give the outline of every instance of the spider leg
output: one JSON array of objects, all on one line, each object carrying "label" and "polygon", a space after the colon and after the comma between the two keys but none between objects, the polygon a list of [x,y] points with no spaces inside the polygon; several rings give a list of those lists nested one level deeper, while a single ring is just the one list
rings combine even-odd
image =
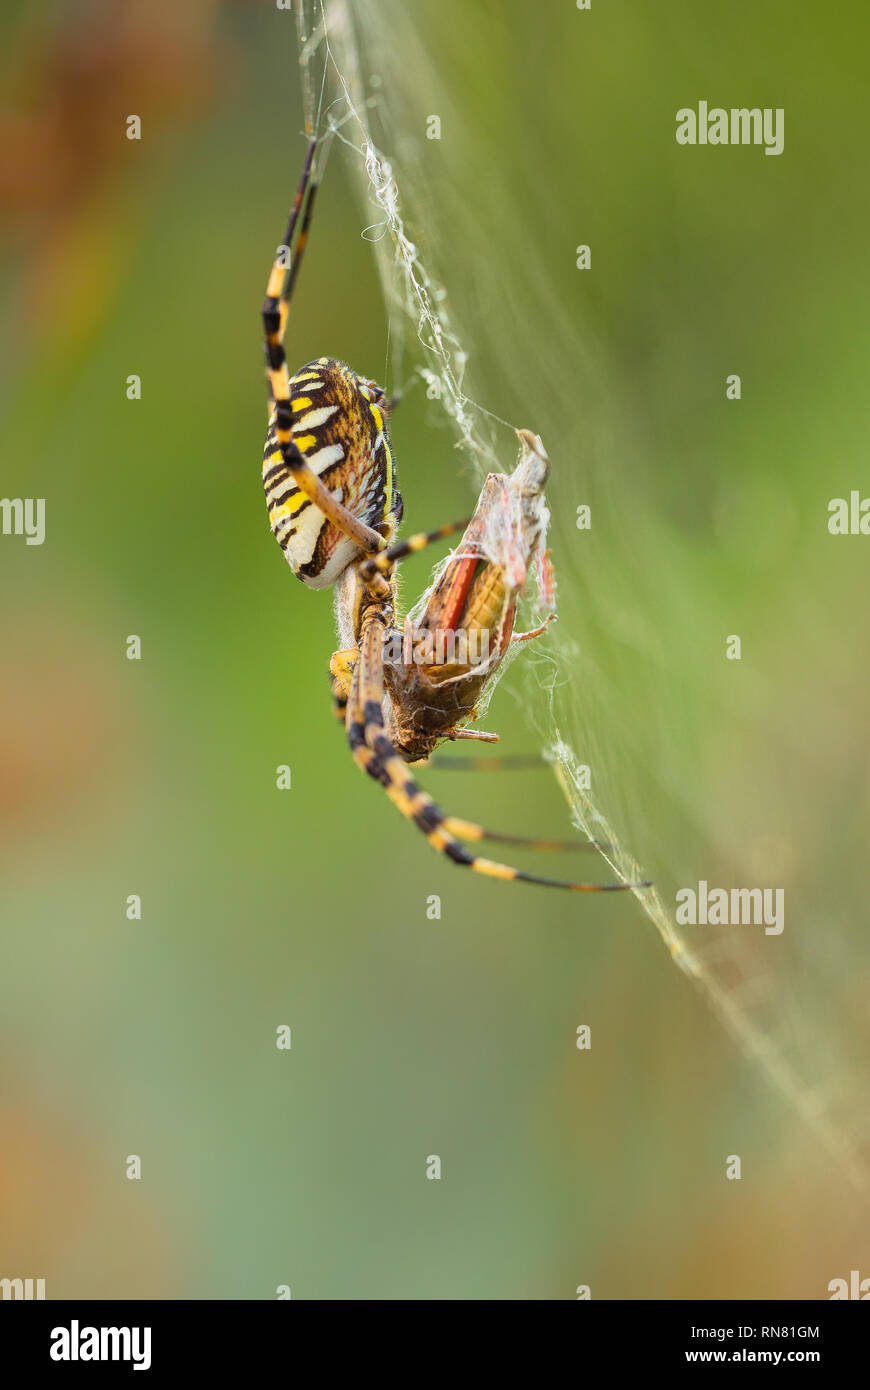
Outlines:
[{"label": "spider leg", "polygon": [[[283,340],[290,304],[307,242],[314,205],[320,182],[312,179],[308,191],[302,223],[294,254],[293,254],[286,282],[281,294],[281,314],[280,325],[281,339]],[[289,238],[284,244],[290,246]]]},{"label": "spider leg", "polygon": [[541,756],[534,754],[523,754],[488,757],[473,757],[463,758],[443,757],[439,753],[426,761],[426,765],[438,770],[486,772],[527,769],[531,768],[540,769],[547,767],[547,763]]},{"label": "spider leg", "polygon": [[475,842],[483,840],[488,840],[533,849],[544,852],[569,852],[608,848],[603,842],[592,840],[549,839],[523,836],[493,831],[474,823],[450,816],[445,816],[443,824],[448,831],[457,837]]},{"label": "spider leg", "polygon": [[533,883],[581,892],[619,891],[649,885],[628,883],[598,884],[562,881],[527,873],[508,865],[474,855],[455,837],[458,832],[468,838],[486,838],[489,834],[481,827],[446,816],[427,793],[417,784],[386,734],[383,719],[383,639],[384,615],[372,609],[364,620],[360,641],[360,655],[354,670],[346,718],[348,741],[355,760],[362,769],[379,782],[398,809],[422,831],[432,846],[456,863],[488,877]]},{"label": "spider leg", "polygon": [[330,661],[330,673],[332,693],[333,712],[337,720],[344,723],[349,692],[351,685],[353,668],[358,656],[358,648],[349,648],[334,653]]},{"label": "spider leg", "polygon": [[[313,197],[310,192],[296,253],[293,253],[292,246],[296,225],[305,195],[310,183],[312,190],[316,194],[316,183],[311,183],[313,160],[317,145],[317,138],[311,138],[308,145],[297,189],[282,242],[277,251],[267,287],[267,299],[276,298],[280,303],[278,327],[282,344],[291,294],[295,284],[299,261],[304,248],[311,216]],[[284,260],[285,252],[291,257],[289,267]],[[272,400],[277,399],[273,390]]]},{"label": "spider leg", "polygon": [[466,518],[459,521],[449,523],[432,531],[417,533],[398,543],[385,549],[363,561],[359,567],[361,577],[365,580],[371,579],[376,573],[388,573],[396,562],[425,548],[430,544],[466,528],[470,519]]},{"label": "spider leg", "polygon": [[291,391],[283,340],[291,295],[307,237],[317,185],[313,183],[309,192],[295,259],[289,274],[284,259],[284,248],[290,248],[301,208],[310,183],[316,138],[309,142],[299,183],[289,217],[283,241],[273,264],[262,309],[267,371],[271,400],[274,404],[275,439],[283,465],[303,494],[338,528],[368,554],[381,550],[385,546],[384,537],[360,521],[337,500],[305,460],[292,438],[293,416],[291,408]]},{"label": "spider leg", "polygon": [[332,706],[334,716],[339,723],[345,724],[348,699],[347,695],[341,687],[340,683],[333,679],[332,684]]}]

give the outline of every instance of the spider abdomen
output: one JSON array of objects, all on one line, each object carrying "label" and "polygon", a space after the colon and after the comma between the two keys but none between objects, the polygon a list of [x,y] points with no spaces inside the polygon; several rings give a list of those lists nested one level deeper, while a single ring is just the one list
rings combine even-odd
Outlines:
[{"label": "spider abdomen", "polygon": [[[398,503],[382,393],[375,383],[365,380],[340,361],[323,357],[307,364],[289,380],[293,443],[308,466],[353,516],[390,539],[396,525]],[[264,450],[263,479],[271,528],[294,574],[311,588],[328,588],[361,553],[357,543],[326,518],[295,482],[277,444],[273,409]]]}]

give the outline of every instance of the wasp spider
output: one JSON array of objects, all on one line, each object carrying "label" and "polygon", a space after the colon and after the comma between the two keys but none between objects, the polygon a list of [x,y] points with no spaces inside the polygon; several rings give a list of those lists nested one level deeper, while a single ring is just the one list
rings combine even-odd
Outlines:
[{"label": "wasp spider", "polygon": [[[472,853],[464,844],[488,839],[546,849],[567,847],[562,843],[500,834],[442,812],[409,773],[408,764],[425,759],[443,739],[495,738],[464,727],[476,718],[481,696],[512,643],[539,633],[514,633],[516,602],[530,566],[536,565],[545,594],[552,595],[552,576],[543,543],[547,516],[543,490],[549,466],[540,438],[521,430],[521,460],[513,475],[489,475],[473,518],[395,542],[403,511],[388,434],[390,406],[381,387],[333,358],[320,357],[289,376],[283,345],[289,306],[306,245],[318,184],[313,172],[315,139],[309,145],[282,245],[271,270],[262,312],[271,407],[262,474],[271,528],[294,574],[310,588],[334,587],[340,646],[330,664],[335,712],[344,723],[353,758],[436,848],[457,864],[487,876],[590,892],[619,890],[636,885],[565,882],[532,874]],[[465,527],[465,536],[442,568],[417,617],[397,626],[396,565],[405,557]]]}]

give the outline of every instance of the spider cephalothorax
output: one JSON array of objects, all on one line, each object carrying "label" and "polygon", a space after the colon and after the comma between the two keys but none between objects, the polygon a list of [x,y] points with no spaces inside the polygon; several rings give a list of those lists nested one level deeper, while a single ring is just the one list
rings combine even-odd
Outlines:
[{"label": "spider cephalothorax", "polygon": [[[425,758],[443,739],[495,738],[467,727],[513,642],[537,636],[546,625],[521,635],[514,633],[516,603],[531,567],[536,567],[545,604],[552,609],[553,585],[545,544],[547,513],[543,490],[549,464],[539,437],[519,430],[522,454],[514,475],[490,474],[472,519],[393,542],[402,513],[387,430],[390,407],[380,387],[334,359],[321,357],[289,376],[283,346],[289,304],[306,242],[317,188],[312,172],[317,140],[310,141],[287,229],[270,275],[262,312],[271,407],[262,472],[271,527],[294,573],[311,588],[334,587],[340,645],[330,664],[335,711],[344,723],[354,759],[437,849],[457,863],[487,876],[592,892],[627,888],[635,885],[572,883],[542,877],[472,854],[461,841],[493,839],[549,849],[557,845],[498,833],[444,814],[410,774],[407,763]],[[417,612],[400,625],[396,612],[396,566],[403,558],[461,529],[465,533]],[[301,212],[301,227],[292,258],[290,251]]]}]

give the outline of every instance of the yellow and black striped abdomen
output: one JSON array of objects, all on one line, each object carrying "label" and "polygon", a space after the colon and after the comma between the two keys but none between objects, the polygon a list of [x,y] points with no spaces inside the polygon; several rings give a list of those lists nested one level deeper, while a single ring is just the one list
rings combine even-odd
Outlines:
[{"label": "yellow and black striped abdomen", "polygon": [[[357,519],[391,539],[400,510],[380,389],[334,359],[322,358],[307,364],[291,379],[292,440],[304,460],[326,487]],[[274,412],[267,433],[263,467],[263,478],[271,528],[293,572],[311,588],[328,588],[361,552],[355,542],[343,534],[297,486],[276,444]]]}]

